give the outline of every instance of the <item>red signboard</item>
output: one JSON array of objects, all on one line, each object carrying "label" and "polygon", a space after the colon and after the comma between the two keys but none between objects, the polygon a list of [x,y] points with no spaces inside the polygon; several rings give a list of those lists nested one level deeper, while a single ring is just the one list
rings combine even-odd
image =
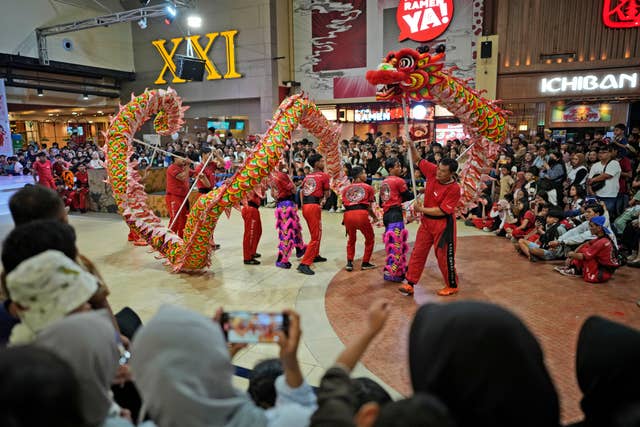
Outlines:
[{"label": "red signboard", "polygon": [[454,8],[453,0],[400,0],[397,11],[396,19],[400,30],[399,41],[410,39],[415,41],[424,42],[432,40],[438,37],[446,31],[453,18]]},{"label": "red signboard", "polygon": [[613,28],[627,28],[640,27],[640,0],[604,0],[603,15],[604,24],[608,27]]}]

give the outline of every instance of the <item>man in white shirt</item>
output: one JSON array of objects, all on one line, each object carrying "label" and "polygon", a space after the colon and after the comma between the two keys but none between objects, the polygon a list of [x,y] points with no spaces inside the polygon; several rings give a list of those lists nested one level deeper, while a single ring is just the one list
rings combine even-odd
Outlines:
[{"label": "man in white shirt", "polygon": [[[619,180],[621,172],[621,168],[619,162],[612,157],[612,152],[610,147],[603,147],[598,151],[598,156],[600,161],[592,165],[589,173],[587,183],[589,193],[596,196],[604,202],[611,216],[615,219],[616,213],[616,200],[619,190]],[[593,184],[604,181],[604,186],[593,192]]]},{"label": "man in white shirt", "polygon": [[207,130],[209,130],[209,135],[207,136],[207,140],[206,140],[210,147],[212,146],[216,146],[220,144],[221,144],[220,138],[218,136],[215,132],[215,128],[211,127]]}]

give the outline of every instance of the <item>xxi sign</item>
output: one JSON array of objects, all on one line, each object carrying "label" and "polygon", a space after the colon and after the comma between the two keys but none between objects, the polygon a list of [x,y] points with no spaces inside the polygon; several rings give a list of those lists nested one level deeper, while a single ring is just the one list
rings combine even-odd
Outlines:
[{"label": "xxi sign", "polygon": [[[235,43],[235,35],[239,32],[235,30],[211,33],[205,34],[206,40],[204,46],[200,44],[201,35],[196,35],[171,39],[172,46],[169,51],[165,46],[167,40],[156,40],[151,43],[157,50],[165,63],[154,84],[166,84],[165,75],[168,71],[173,77],[171,83],[185,83],[186,81],[176,75],[176,65],[172,59],[185,39],[191,42],[195,55],[199,58],[205,61],[205,67],[207,74],[206,80],[229,79],[234,79],[243,77],[236,70]],[[220,35],[225,39],[226,45],[226,54],[227,72],[222,76],[218,71],[216,67],[209,57],[208,54],[214,42]]]}]

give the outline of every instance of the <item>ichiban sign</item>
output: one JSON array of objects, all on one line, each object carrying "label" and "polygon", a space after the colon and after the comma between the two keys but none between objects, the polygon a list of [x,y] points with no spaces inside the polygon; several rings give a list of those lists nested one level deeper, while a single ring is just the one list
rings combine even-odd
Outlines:
[{"label": "ichiban sign", "polygon": [[[197,57],[205,61],[205,69],[207,73],[206,80],[229,79],[234,79],[243,77],[236,70],[235,41],[235,35],[239,32],[236,30],[211,33],[205,34],[206,39],[206,43],[203,47],[200,42],[201,35],[196,35],[185,37],[191,43],[194,52]],[[153,46],[157,49],[164,62],[164,66],[161,70],[154,84],[166,84],[165,75],[168,71],[173,77],[171,83],[185,83],[187,81],[177,76],[176,71],[176,65],[173,58],[185,38],[180,37],[171,39],[172,46],[169,51],[165,46],[167,40],[158,40],[152,41]],[[227,72],[222,76],[218,71],[214,63],[209,59],[208,54],[214,42],[220,35],[225,39],[226,47],[226,54]]]},{"label": "ichiban sign", "polygon": [[632,73],[630,74],[623,73],[619,74],[607,74],[603,76],[589,75],[565,77],[543,78],[540,83],[540,92],[545,93],[588,92],[597,91],[632,89],[638,88],[638,73]]},{"label": "ichiban sign", "polygon": [[446,31],[453,18],[454,7],[453,0],[400,0],[397,11],[396,20],[400,30],[399,41],[410,39],[415,41],[424,42],[432,40],[438,37]]}]

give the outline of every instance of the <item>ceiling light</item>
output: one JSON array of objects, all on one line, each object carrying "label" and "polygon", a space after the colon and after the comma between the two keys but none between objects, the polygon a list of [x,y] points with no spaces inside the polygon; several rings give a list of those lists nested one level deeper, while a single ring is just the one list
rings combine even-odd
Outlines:
[{"label": "ceiling light", "polygon": [[48,116],[50,116],[50,117],[54,115],[53,113],[49,113]]},{"label": "ceiling light", "polygon": [[97,110],[97,114],[103,114],[103,111],[99,110],[98,112]]},{"label": "ceiling light", "polygon": [[177,14],[177,10],[173,4],[168,4],[165,8],[165,14],[164,23],[168,25],[171,25],[175,18]]},{"label": "ceiling light", "polygon": [[37,90],[37,96],[42,97],[44,95],[43,91],[44,90],[40,88],[38,89]]},{"label": "ceiling light", "polygon": [[196,15],[192,15],[187,17],[187,25],[191,28],[200,28],[202,24],[202,18]]},{"label": "ceiling light", "polygon": [[72,115],[77,115],[78,113],[74,111],[73,113],[72,111]]},{"label": "ceiling light", "polygon": [[90,120],[89,123],[92,124],[93,122],[94,121]]},{"label": "ceiling light", "polygon": [[147,22],[147,18],[146,17],[136,22],[138,23],[139,28],[143,30],[147,28],[148,24]]},{"label": "ceiling light", "polygon": [[89,95],[86,93],[84,93],[83,96],[83,100],[87,100],[89,99]]}]

